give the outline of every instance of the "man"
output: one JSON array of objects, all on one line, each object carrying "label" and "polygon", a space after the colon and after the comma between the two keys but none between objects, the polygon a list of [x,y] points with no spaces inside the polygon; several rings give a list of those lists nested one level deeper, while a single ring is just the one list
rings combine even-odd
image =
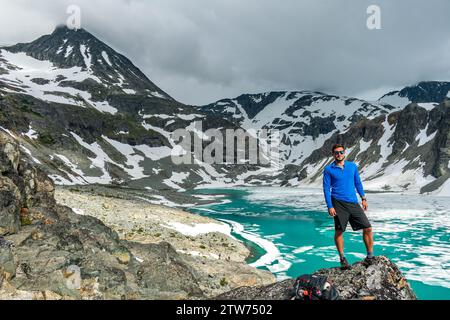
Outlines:
[{"label": "man", "polygon": [[[374,261],[373,250],[373,237],[371,225],[364,211],[368,208],[367,202],[356,164],[345,160],[345,149],[343,145],[339,144],[335,144],[332,148],[332,153],[335,161],[325,167],[323,174],[323,188],[325,199],[328,209],[329,215],[334,218],[335,228],[335,242],[340,258],[341,269],[349,269],[350,266],[344,254],[344,244],[343,235],[349,221],[353,230],[363,230],[363,238],[367,252],[367,256],[364,261],[364,265],[369,265]],[[355,189],[361,197],[363,210],[359,204]]]}]

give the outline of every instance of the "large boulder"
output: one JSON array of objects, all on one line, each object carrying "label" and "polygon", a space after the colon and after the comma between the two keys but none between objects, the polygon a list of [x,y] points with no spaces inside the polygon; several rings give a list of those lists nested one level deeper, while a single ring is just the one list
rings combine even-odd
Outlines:
[{"label": "large boulder", "polygon": [[21,204],[21,194],[13,180],[11,179],[11,175],[14,175],[17,171],[19,163],[19,158],[20,154],[18,145],[10,136],[2,131],[0,131],[0,236],[6,234],[17,232],[19,227],[19,215]]},{"label": "large boulder", "polygon": [[144,244],[133,242],[128,242],[127,245],[132,253],[145,261],[136,265],[136,272],[138,285],[145,290],[149,289],[161,292],[171,292],[176,293],[178,297],[183,298],[195,297],[199,298],[203,296],[203,292],[200,288],[195,271],[186,263],[169,243],[163,241],[156,244]]},{"label": "large boulder", "polygon": [[0,238],[0,278],[4,278],[8,279],[15,276],[16,270],[16,263],[10,246],[9,243]]},{"label": "large boulder", "polygon": [[16,172],[19,164],[20,154],[18,145],[11,136],[0,130],[0,174],[4,175],[12,172]]},{"label": "large boulder", "polygon": [[19,216],[21,207],[21,195],[17,187],[12,180],[7,177],[0,175],[0,236],[8,234],[15,233],[19,230],[20,222]]},{"label": "large boulder", "polygon": [[19,188],[20,188],[24,204],[27,207],[37,206],[42,204],[51,205],[55,203],[54,196],[55,187],[53,181],[41,170],[33,166],[23,158],[21,158],[17,170],[18,175],[20,178],[15,181]]},{"label": "large boulder", "polygon": [[19,145],[10,135],[0,130],[0,231],[0,235],[11,234],[18,232],[21,222],[29,223],[28,211],[30,207],[42,205],[51,206],[55,204],[54,195],[54,185],[52,181],[44,172],[30,164],[26,156],[21,155]]},{"label": "large boulder", "polygon": [[[339,292],[341,299],[350,300],[354,299],[359,300],[415,300],[416,296],[410,287],[406,279],[396,265],[387,258],[383,256],[375,257],[375,262],[369,266],[365,266],[361,261],[353,264],[351,270],[342,270],[338,267],[318,270],[313,274],[327,276],[330,281],[333,282]],[[258,287],[242,287],[217,296],[216,299],[244,300],[283,300],[292,298],[293,286],[296,279],[288,279],[268,286]]]}]

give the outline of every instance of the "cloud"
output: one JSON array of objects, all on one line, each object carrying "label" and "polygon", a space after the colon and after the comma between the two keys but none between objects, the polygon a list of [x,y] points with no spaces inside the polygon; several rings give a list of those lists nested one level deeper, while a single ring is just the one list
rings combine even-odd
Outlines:
[{"label": "cloud", "polygon": [[[30,41],[41,35],[50,33],[55,25],[67,20],[66,7],[71,4],[79,5],[82,11],[82,26],[129,58],[148,75],[150,79],[179,101],[192,104],[206,104],[225,97],[233,97],[243,93],[273,90],[297,90],[310,89],[345,95],[354,95],[381,92],[380,88],[396,88],[423,80],[450,80],[450,20],[446,17],[450,9],[450,2],[443,0],[420,1],[416,0],[377,1],[357,0],[338,1],[332,0],[189,0],[96,0],[62,1],[50,0],[30,1],[18,0],[12,1],[0,0],[0,43],[12,43]],[[367,6],[377,3],[381,9],[382,30],[368,30],[366,26]]]}]

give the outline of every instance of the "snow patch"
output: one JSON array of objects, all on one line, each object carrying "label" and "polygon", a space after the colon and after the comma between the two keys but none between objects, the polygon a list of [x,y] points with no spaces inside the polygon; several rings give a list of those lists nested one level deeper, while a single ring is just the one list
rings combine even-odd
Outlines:
[{"label": "snow patch", "polygon": [[80,52],[83,57],[86,68],[91,72],[92,72],[92,57],[90,54],[90,48],[83,44],[80,44]]},{"label": "snow patch", "polygon": [[153,97],[161,98],[165,99],[166,97],[160,93],[156,91],[152,92],[150,92],[150,96]]},{"label": "snow patch", "polygon": [[255,262],[249,265],[255,267],[261,267],[265,266],[267,268],[273,273],[277,273],[281,272],[286,271],[291,267],[291,263],[283,258],[279,250],[274,243],[255,233],[246,230],[242,224],[229,220],[219,219],[228,223],[232,226],[232,231],[238,234],[244,238],[256,244],[262,248],[267,252]]},{"label": "snow patch", "polygon": [[95,154],[95,158],[88,157],[92,164],[90,168],[96,167],[102,171],[103,175],[99,177],[87,176],[83,177],[90,183],[96,183],[107,184],[112,182],[112,178],[106,169],[106,162],[108,162],[116,164],[101,148],[99,144],[95,142],[91,144],[86,143],[83,139],[74,132],[70,132],[71,134],[76,140],[80,145],[89,150]]},{"label": "snow patch", "polygon": [[191,174],[188,172],[172,172],[172,176],[168,179],[163,180],[163,183],[174,189],[178,189],[180,191],[186,191],[177,184],[180,184],[184,182],[184,180]]},{"label": "snow patch", "polygon": [[29,125],[29,131],[25,133],[22,133],[22,135],[26,136],[30,139],[33,140],[38,138],[37,132],[36,131],[32,129],[31,125]]},{"label": "snow patch", "polygon": [[108,54],[104,51],[101,52],[103,53],[101,53],[104,60],[105,60],[108,65],[112,67],[113,66],[109,58]]},{"label": "snow patch", "polygon": [[25,147],[26,146],[20,145],[21,149],[25,151],[35,163],[40,164],[42,164],[37,158],[33,157],[33,156],[30,150]]},{"label": "snow patch", "polygon": [[419,106],[426,109],[428,111],[432,110],[433,109],[437,106],[439,105],[435,103],[418,103],[418,107]]},{"label": "snow patch", "polygon": [[214,232],[218,232],[226,235],[231,236],[231,227],[224,223],[199,223],[191,225],[181,223],[172,221],[169,221],[164,224],[161,224],[161,226],[171,229],[175,230],[187,236],[192,236],[194,237],[200,235]]},{"label": "snow patch", "polygon": [[428,136],[427,135],[426,133],[428,129],[428,123],[427,126],[426,125],[425,129],[421,130],[416,138],[416,141],[419,140],[418,146],[421,146],[430,141],[436,136],[437,133],[437,129],[435,132]]},{"label": "snow patch", "polygon": [[66,51],[64,57],[67,58],[69,57],[73,50],[73,46],[69,45],[68,45],[66,49]]},{"label": "snow patch", "polygon": [[132,94],[132,95],[136,94],[136,91],[132,89],[127,89],[123,88],[122,90],[127,94]]},{"label": "snow patch", "polygon": [[144,169],[139,165],[144,159],[144,157],[140,155],[136,154],[136,152],[132,146],[120,142],[109,138],[103,135],[102,134],[102,138],[114,147],[118,151],[127,158],[126,165],[122,168],[134,179],[138,179],[143,178],[148,176],[144,174]]},{"label": "snow patch", "polygon": [[[91,106],[102,112],[106,112],[114,114],[118,111],[106,101],[101,102],[93,101],[90,93],[69,87],[59,86],[58,76],[63,76],[66,81],[82,82],[87,79],[92,79],[98,83],[102,83],[100,79],[93,74],[91,70],[85,71],[81,67],[63,68],[56,67],[52,62],[38,60],[23,53],[12,53],[3,49],[1,49],[0,54],[7,62],[0,61],[0,66],[10,71],[0,76],[0,80],[4,81],[12,87],[23,91],[27,94],[44,101],[81,106],[82,107]],[[31,80],[37,78],[42,78],[48,80],[48,83],[42,84],[37,84]],[[13,92],[17,92],[8,88],[4,91]],[[87,55],[85,59],[89,60]]]}]

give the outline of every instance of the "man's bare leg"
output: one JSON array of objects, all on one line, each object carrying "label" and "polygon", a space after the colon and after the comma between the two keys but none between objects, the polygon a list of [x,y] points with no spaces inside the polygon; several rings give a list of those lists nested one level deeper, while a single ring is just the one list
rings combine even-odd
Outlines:
[{"label": "man's bare leg", "polygon": [[344,246],[343,231],[341,230],[335,230],[335,238],[334,236],[336,246],[339,254],[340,258],[341,269],[345,270],[350,268],[350,266],[344,255]]},{"label": "man's bare leg", "polygon": [[344,256],[344,246],[343,231],[341,230],[335,230],[335,234],[334,238],[337,250],[341,258],[342,257]]},{"label": "man's bare leg", "polygon": [[371,258],[373,255],[373,235],[372,228],[366,228],[364,229],[363,230],[363,238],[366,248],[368,257]]},{"label": "man's bare leg", "polygon": [[363,262],[363,264],[367,267],[371,265],[375,260],[373,254],[373,235],[372,228],[366,228],[364,229],[363,230],[363,237],[367,252],[367,255]]}]

